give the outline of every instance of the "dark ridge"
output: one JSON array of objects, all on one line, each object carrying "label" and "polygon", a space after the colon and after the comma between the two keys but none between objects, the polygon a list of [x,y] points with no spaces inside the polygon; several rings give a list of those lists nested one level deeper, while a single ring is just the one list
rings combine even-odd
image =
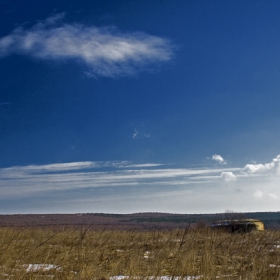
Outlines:
[{"label": "dark ridge", "polygon": [[227,213],[205,214],[182,214],[160,213],[145,213],[123,214],[90,213],[64,214],[22,214],[0,215],[0,227],[33,227],[62,226],[66,227],[71,226],[87,226],[94,229],[121,229],[125,230],[130,229],[169,229],[182,228],[199,223],[209,225],[217,220],[228,219],[257,219],[262,221],[266,228],[280,228],[280,212],[256,212],[252,213]]}]

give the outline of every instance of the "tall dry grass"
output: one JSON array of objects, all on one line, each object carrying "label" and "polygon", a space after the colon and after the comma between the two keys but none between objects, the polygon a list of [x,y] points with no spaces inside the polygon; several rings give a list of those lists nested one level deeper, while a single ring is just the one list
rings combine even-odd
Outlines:
[{"label": "tall dry grass", "polygon": [[[75,229],[52,228],[39,229],[25,228],[21,229],[7,228],[0,228],[0,279],[106,279],[118,275],[126,275],[132,277],[159,276],[166,275],[183,277],[190,276],[199,276],[203,279],[256,279],[267,280],[280,279],[280,231],[268,231],[245,234],[231,234],[206,228],[195,229],[184,229],[168,231],[99,231],[86,227]],[[41,266],[33,266],[37,263]]]}]

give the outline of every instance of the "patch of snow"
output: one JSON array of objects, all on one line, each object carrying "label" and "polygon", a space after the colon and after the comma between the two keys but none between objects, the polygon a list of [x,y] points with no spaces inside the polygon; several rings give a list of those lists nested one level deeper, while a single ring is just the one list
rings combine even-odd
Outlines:
[{"label": "patch of snow", "polygon": [[[154,277],[156,276],[138,277],[132,277],[121,275],[119,276],[113,276],[108,279],[113,280],[125,280],[131,278],[136,280],[138,279],[155,280],[172,280],[170,279],[177,280],[193,280],[202,279],[203,277],[202,275],[192,276],[186,276],[182,278],[183,277],[177,276],[160,276]],[[219,275],[221,276],[216,276],[216,279],[221,278],[233,277],[231,276],[233,275]]]},{"label": "patch of snow", "polygon": [[51,270],[54,269],[59,269],[60,271],[61,267],[56,265],[50,264],[30,264],[28,265],[27,266],[26,271],[29,272],[35,272],[40,270],[45,271]]},{"label": "patch of snow", "polygon": [[269,267],[274,268],[279,268],[280,266],[280,265],[273,264],[269,264]]},{"label": "patch of snow", "polygon": [[110,280],[125,280],[130,278],[137,279],[143,279],[143,278],[147,280],[172,280],[170,279],[177,280],[194,280],[199,279],[203,276],[187,276],[183,278],[179,276],[161,276],[153,277],[155,276],[139,277],[132,277],[120,275],[121,276],[114,276],[110,277]]},{"label": "patch of snow", "polygon": [[148,259],[150,254],[150,251],[145,251],[144,256],[144,258]]}]

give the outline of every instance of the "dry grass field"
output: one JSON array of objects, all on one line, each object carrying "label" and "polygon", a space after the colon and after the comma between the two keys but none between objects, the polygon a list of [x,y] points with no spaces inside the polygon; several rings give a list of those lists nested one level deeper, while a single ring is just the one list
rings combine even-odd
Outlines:
[{"label": "dry grass field", "polygon": [[121,279],[120,275],[136,279],[153,279],[164,276],[169,276],[163,279],[230,279],[266,280],[280,279],[280,231],[271,231],[255,232],[244,234],[231,234],[211,229],[206,227],[171,230],[141,231],[137,230],[125,231],[93,230],[89,227],[71,228],[26,228],[0,228],[0,279],[116,279]]}]

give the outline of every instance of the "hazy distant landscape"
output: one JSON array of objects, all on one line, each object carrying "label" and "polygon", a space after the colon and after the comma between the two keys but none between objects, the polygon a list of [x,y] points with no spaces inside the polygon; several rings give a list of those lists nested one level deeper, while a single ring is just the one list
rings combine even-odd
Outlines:
[{"label": "hazy distant landscape", "polygon": [[204,223],[209,226],[214,221],[231,218],[243,218],[258,219],[262,221],[267,229],[280,228],[280,212],[257,212],[253,213],[228,213],[206,214],[182,214],[160,213],[145,213],[123,214],[88,213],[66,214],[24,214],[0,215],[0,227],[36,227],[59,226],[89,226],[93,229],[108,229],[112,230],[117,229],[144,229],[142,230],[148,229],[152,230],[159,229],[163,230],[170,229],[184,228],[190,225],[194,225],[198,223]]}]

